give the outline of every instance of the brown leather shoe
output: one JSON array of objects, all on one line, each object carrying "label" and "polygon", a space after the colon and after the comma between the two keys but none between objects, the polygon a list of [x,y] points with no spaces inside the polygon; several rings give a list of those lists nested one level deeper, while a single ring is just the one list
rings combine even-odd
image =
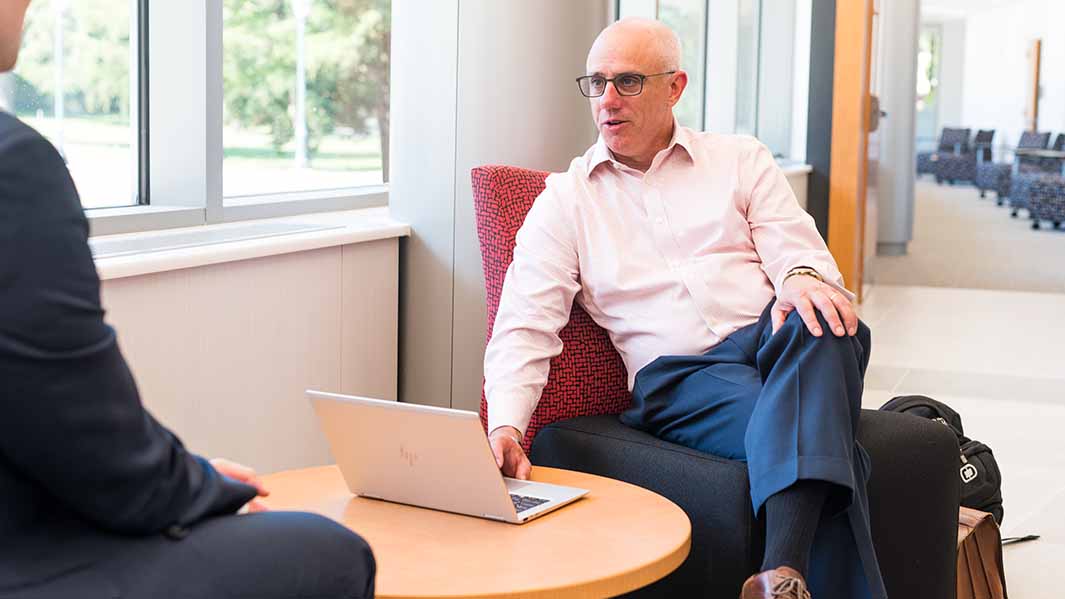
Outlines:
[{"label": "brown leather shoe", "polygon": [[766,571],[753,575],[746,580],[742,588],[740,599],[812,599],[807,586],[801,574],[792,568],[784,566],[775,569]]}]

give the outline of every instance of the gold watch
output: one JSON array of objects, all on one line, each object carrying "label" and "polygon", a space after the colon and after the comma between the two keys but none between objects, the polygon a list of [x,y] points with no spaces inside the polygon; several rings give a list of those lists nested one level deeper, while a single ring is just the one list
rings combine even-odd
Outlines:
[{"label": "gold watch", "polygon": [[799,266],[792,269],[787,273],[782,282],[793,276],[800,275],[810,276],[821,282],[824,281],[823,277],[813,268],[803,266]]}]

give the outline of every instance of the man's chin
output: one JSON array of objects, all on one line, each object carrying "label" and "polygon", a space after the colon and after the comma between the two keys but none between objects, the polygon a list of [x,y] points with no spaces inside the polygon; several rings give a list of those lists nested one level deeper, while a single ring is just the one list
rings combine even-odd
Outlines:
[{"label": "man's chin", "polygon": [[613,133],[601,132],[604,141],[610,151],[617,155],[624,155],[625,143],[622,136]]}]

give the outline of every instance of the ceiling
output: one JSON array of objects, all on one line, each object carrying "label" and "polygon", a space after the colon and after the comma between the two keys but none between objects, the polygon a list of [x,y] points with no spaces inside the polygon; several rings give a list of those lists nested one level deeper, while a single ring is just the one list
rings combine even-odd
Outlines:
[{"label": "ceiling", "polygon": [[921,0],[921,13],[923,18],[944,19],[963,19],[969,16],[994,7],[1017,2],[1017,0]]}]

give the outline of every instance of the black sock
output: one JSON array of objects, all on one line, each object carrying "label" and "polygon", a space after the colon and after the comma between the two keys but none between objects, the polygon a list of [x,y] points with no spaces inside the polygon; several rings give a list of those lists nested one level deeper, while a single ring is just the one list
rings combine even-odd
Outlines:
[{"label": "black sock", "polygon": [[816,480],[800,480],[791,486],[769,497],[765,504],[766,522],[766,549],[761,571],[768,570],[783,566],[794,568],[805,577],[811,548],[815,534],[827,496],[832,484],[824,481]]}]

